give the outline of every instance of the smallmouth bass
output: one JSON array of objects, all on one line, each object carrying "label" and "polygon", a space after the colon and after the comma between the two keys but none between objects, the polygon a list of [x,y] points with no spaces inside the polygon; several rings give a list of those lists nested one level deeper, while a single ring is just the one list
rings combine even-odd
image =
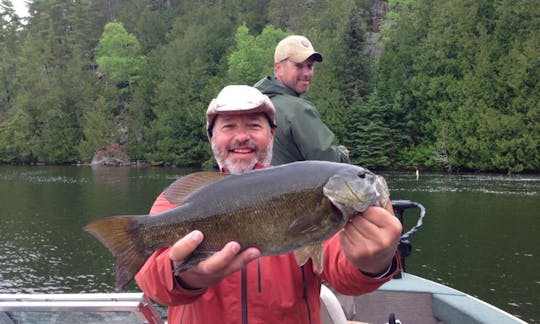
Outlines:
[{"label": "smallmouth bass", "polygon": [[179,206],[156,215],[116,216],[95,220],[83,228],[104,245],[116,258],[115,290],[119,291],[132,279],[153,252],[163,247],[170,246],[196,228],[204,234],[204,240],[177,271],[184,271],[218,251],[229,241],[239,242],[242,251],[249,247],[257,247],[263,256],[275,255],[293,252],[300,267],[311,257],[318,271],[322,273],[322,242],[342,229],[351,216],[366,209],[371,205],[385,207],[390,195],[384,179],[361,167],[348,164],[320,161],[302,161],[236,175],[213,172],[198,172],[187,175],[177,180],[164,190],[165,198]]}]

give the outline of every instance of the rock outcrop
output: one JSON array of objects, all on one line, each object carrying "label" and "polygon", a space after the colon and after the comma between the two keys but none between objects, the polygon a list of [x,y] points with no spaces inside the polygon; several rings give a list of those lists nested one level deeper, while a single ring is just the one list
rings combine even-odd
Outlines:
[{"label": "rock outcrop", "polygon": [[93,166],[130,166],[131,164],[130,159],[126,151],[124,146],[119,144],[109,144],[96,151],[93,157],[91,164]]}]

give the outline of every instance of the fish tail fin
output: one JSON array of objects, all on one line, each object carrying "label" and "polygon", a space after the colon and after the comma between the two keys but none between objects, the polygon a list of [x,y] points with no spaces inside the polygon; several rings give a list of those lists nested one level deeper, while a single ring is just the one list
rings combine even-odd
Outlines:
[{"label": "fish tail fin", "polygon": [[318,245],[307,246],[298,250],[294,251],[294,255],[297,262],[299,266],[303,266],[311,257],[313,263],[316,267],[319,274],[323,272],[323,266],[324,248],[323,244],[316,244]]},{"label": "fish tail fin", "polygon": [[151,253],[145,250],[140,243],[142,240],[139,234],[139,220],[140,216],[115,216],[94,221],[84,226],[83,230],[87,232],[93,236],[109,250],[116,258],[115,291],[120,291],[124,286],[128,284],[143,265]]}]

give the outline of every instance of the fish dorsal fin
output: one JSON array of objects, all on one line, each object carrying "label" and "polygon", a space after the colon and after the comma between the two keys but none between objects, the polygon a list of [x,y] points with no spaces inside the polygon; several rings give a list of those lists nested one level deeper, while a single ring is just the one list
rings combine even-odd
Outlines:
[{"label": "fish dorsal fin", "polygon": [[164,195],[166,199],[172,203],[177,204],[185,202],[186,198],[193,193],[198,190],[208,185],[216,182],[224,178],[229,176],[229,175],[217,172],[204,171],[198,172],[187,175],[180,178],[175,181],[164,190]]},{"label": "fish dorsal fin", "polygon": [[316,269],[319,274],[323,272],[323,266],[324,248],[323,244],[316,244],[318,245],[307,246],[297,250],[294,253],[295,258],[299,266],[302,266],[311,258]]}]

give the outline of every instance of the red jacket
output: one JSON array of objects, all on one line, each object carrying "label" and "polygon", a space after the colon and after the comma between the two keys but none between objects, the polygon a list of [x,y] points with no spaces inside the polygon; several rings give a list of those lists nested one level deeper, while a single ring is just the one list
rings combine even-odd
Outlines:
[{"label": "red jacket", "polygon": [[[135,278],[142,291],[153,300],[168,307],[168,323],[281,323],[321,323],[319,298],[321,282],[326,281],[341,294],[356,295],[375,290],[385,282],[390,280],[395,272],[381,279],[374,279],[364,275],[349,263],[342,254],[337,234],[325,243],[323,272],[320,276],[313,268],[311,260],[302,267],[298,266],[292,253],[276,256],[265,256],[251,262],[243,269],[224,279],[219,285],[195,291],[185,289],[176,282],[173,275],[173,267],[168,255],[168,247],[155,252],[147,261]],[[172,204],[161,194],[153,205],[150,214],[156,214],[176,206]],[[397,256],[393,262],[398,264]]]}]

